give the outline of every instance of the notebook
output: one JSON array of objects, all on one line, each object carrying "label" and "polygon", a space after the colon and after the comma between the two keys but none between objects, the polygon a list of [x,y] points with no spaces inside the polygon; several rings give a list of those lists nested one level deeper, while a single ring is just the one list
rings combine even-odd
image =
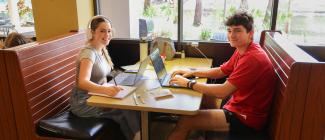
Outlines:
[{"label": "notebook", "polygon": [[[111,98],[122,99],[129,95],[131,93],[136,90],[136,87],[128,86],[119,86],[123,88],[123,90],[122,90],[117,94],[114,96],[110,96],[106,94],[95,93],[93,92],[88,92],[88,94],[93,95],[107,97]],[[106,84],[108,83],[105,84],[103,84],[108,86],[112,84]]]},{"label": "notebook", "polygon": [[169,83],[171,76],[171,74],[166,72],[165,66],[163,62],[163,61],[160,56],[159,49],[157,49],[153,51],[149,56],[154,68],[154,70],[158,78],[158,80],[161,86],[166,87],[182,87],[176,84],[174,84],[170,85]]},{"label": "notebook", "polygon": [[[126,72],[118,74],[115,78],[117,85],[131,86],[135,85],[137,81],[138,81],[143,77],[143,73],[144,73],[148,64],[150,60],[149,57],[146,58],[141,62],[139,67],[137,71],[137,73],[124,73]],[[111,81],[110,83],[112,83]]]}]

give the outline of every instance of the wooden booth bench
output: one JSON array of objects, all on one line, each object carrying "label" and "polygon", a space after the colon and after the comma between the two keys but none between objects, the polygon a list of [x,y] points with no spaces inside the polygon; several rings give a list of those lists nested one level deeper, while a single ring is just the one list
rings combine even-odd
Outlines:
[{"label": "wooden booth bench", "polygon": [[86,41],[85,33],[72,32],[65,35],[41,42],[36,42],[23,45],[8,49],[0,50],[1,64],[0,62],[1,85],[1,100],[0,105],[6,106],[1,108],[1,123],[0,134],[6,137],[5,139],[33,140],[40,139],[101,139],[125,139],[120,130],[119,125],[113,121],[108,119],[82,118],[75,116],[68,111],[69,107],[69,100],[72,89],[75,83],[76,74],[76,57],[79,51],[84,45]]},{"label": "wooden booth bench", "polygon": [[323,140],[325,135],[325,104],[324,106],[325,100],[325,63],[320,60],[313,58],[313,55],[307,53],[277,32],[266,32],[261,44],[269,56],[272,62],[278,77],[277,89],[272,107],[271,120],[269,124],[269,134],[272,140]]},{"label": "wooden booth bench", "polygon": [[15,140],[19,137],[17,137],[16,126],[14,118],[14,114],[13,109],[10,92],[9,87],[7,72],[7,71],[5,63],[5,58],[3,52],[0,48],[0,135],[1,139],[10,140]]}]

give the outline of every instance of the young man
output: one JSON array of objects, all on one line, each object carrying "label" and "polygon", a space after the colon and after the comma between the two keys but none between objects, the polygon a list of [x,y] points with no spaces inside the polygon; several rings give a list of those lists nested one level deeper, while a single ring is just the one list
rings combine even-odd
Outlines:
[{"label": "young man", "polygon": [[[253,17],[245,12],[238,12],[228,18],[225,24],[227,27],[227,36],[231,46],[236,48],[236,50],[230,59],[219,67],[201,71],[197,71],[179,70],[174,72],[173,77],[170,82],[198,91],[206,95],[214,96],[218,98],[224,98],[230,95],[232,95],[228,102],[224,105],[222,109],[214,109],[200,110],[198,114],[194,116],[185,116],[180,119],[176,127],[169,137],[169,140],[182,140],[186,139],[188,133],[193,130],[231,131],[229,133],[247,133],[260,130],[265,126],[269,113],[274,91],[276,81],[274,70],[270,61],[263,49],[257,44],[253,42],[253,37],[254,33],[253,28]],[[228,76],[227,80],[222,84],[215,84],[197,83],[196,81],[185,79],[191,76],[214,78],[221,78]]]}]

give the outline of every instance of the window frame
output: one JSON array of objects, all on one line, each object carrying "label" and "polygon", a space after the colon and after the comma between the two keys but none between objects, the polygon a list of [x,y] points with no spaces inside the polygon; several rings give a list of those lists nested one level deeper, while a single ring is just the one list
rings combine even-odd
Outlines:
[{"label": "window frame", "polygon": [[[183,40],[183,0],[177,0],[178,4],[178,12],[177,35],[177,42],[187,42],[192,41],[209,42],[216,42],[218,43],[220,41],[216,41],[210,40],[209,41],[203,40]],[[270,23],[271,22],[270,28],[272,28],[269,30],[275,30],[276,28],[276,18],[277,14],[278,2],[280,0],[271,0],[272,2],[272,7]],[[97,15],[101,14],[100,11],[101,11],[100,2],[99,0],[93,0],[94,6],[94,14]],[[224,43],[223,41],[222,43]]]}]

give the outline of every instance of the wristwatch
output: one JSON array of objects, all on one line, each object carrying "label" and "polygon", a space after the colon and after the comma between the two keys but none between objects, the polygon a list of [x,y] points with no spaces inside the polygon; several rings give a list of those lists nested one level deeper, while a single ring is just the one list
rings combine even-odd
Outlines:
[{"label": "wristwatch", "polygon": [[195,80],[191,80],[187,83],[187,87],[191,89],[193,89],[193,86],[198,82]]}]

